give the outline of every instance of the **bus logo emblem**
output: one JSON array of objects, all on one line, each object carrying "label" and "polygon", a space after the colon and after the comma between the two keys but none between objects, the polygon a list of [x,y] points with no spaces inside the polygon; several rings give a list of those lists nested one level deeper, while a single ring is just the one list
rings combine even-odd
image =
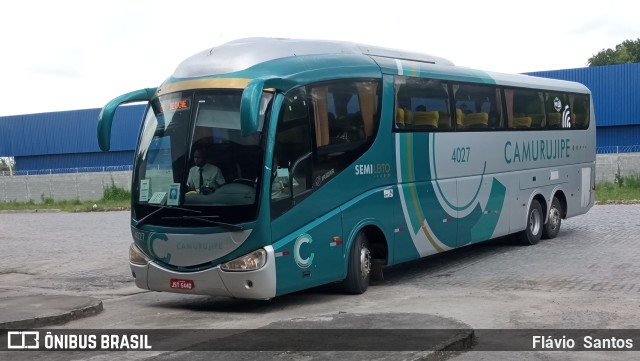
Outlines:
[{"label": "bus logo emblem", "polygon": [[302,234],[296,239],[294,247],[294,256],[296,263],[300,268],[305,269],[311,266],[315,254],[312,252],[309,257],[303,259],[300,254],[300,249],[302,245],[306,243],[311,244],[313,241],[311,236],[307,234]]},{"label": "bus logo emblem", "polygon": [[562,109],[562,104],[559,98],[557,97],[555,97],[554,102],[554,107],[559,113]]}]

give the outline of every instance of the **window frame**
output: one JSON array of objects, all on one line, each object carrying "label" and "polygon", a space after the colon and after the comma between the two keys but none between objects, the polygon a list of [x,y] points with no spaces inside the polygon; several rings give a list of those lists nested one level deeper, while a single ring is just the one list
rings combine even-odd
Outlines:
[{"label": "window frame", "polygon": [[[403,75],[394,75],[394,86],[393,119],[391,123],[392,133],[414,133],[437,132],[446,133],[455,132],[457,127],[455,116],[455,109],[452,103],[453,82],[445,79],[422,77],[415,77]],[[449,114],[449,128],[421,128],[407,127],[401,128],[396,125],[400,122],[397,122],[398,106],[398,99],[397,78],[427,80],[435,80],[440,82],[444,85],[446,85],[447,96],[446,100],[448,104],[447,110]],[[435,110],[439,112],[441,110]]]},{"label": "window frame", "polygon": [[568,128],[561,127],[553,128],[549,127],[549,121],[545,103],[543,98],[543,105],[546,123],[544,127],[535,128],[537,127],[521,128],[509,127],[509,121],[511,120],[508,113],[505,113],[505,120],[506,131],[560,131],[581,130],[585,130],[589,129],[591,122],[591,110],[591,99],[592,95],[589,93],[584,93],[551,89],[510,86],[499,86],[502,88],[503,96],[503,106],[506,112],[507,105],[506,96],[506,90],[521,90],[541,92],[545,96],[550,93],[557,94],[562,94],[570,105],[570,114],[573,116],[575,113],[573,105],[575,101],[575,96],[585,97],[587,107],[586,110],[587,119],[586,126],[573,126],[574,122],[573,117],[571,122],[572,126]]},{"label": "window frame", "polygon": [[[393,110],[391,128],[391,133],[437,133],[460,132],[527,131],[548,131],[571,130],[587,130],[591,125],[592,119],[591,94],[572,91],[557,90],[553,89],[519,86],[491,84],[459,81],[437,78],[409,76],[405,75],[394,75],[393,98]],[[398,107],[398,78],[434,80],[447,84],[450,120],[451,128],[400,128],[397,121]],[[454,85],[486,86],[494,89],[500,105],[496,104],[497,110],[500,114],[501,122],[498,127],[476,128],[461,128],[458,124],[456,109],[456,98],[454,92]],[[521,128],[510,126],[514,117],[508,113],[507,94],[508,90],[514,92],[519,90],[542,93],[543,98],[541,103],[544,114],[544,127],[535,127]],[[549,93],[562,94],[569,104],[572,123],[570,128],[550,128],[544,97]],[[584,97],[586,122],[576,123],[574,117],[576,113],[573,108],[577,97]]]}]

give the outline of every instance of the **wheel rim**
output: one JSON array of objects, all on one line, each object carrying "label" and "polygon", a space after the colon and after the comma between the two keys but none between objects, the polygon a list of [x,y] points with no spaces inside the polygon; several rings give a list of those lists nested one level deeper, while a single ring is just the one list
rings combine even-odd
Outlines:
[{"label": "wheel rim", "polygon": [[558,209],[554,207],[552,207],[549,216],[549,220],[552,230],[556,230],[560,222],[560,213]]},{"label": "wheel rim", "polygon": [[532,235],[536,235],[539,233],[541,226],[541,216],[538,210],[537,209],[533,209],[530,214],[529,219],[529,228]]},{"label": "wheel rim", "polygon": [[364,246],[361,250],[360,257],[361,273],[362,279],[366,279],[369,275],[371,268],[371,255],[369,249],[365,247]]}]

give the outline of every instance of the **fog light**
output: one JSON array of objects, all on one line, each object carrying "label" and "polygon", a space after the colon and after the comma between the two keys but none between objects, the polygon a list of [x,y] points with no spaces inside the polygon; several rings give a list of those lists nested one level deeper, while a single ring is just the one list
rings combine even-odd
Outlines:
[{"label": "fog light", "polygon": [[267,253],[264,249],[260,249],[240,257],[226,263],[220,265],[221,269],[225,271],[249,271],[256,270],[261,268],[265,265],[267,257]]},{"label": "fog light", "polygon": [[133,243],[130,245],[129,252],[129,261],[134,264],[141,265],[145,265],[150,261],[148,257]]}]

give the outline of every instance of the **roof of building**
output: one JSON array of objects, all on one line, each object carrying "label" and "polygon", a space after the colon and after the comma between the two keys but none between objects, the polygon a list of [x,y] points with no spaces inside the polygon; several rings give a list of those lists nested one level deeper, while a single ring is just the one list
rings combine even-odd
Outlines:
[{"label": "roof of building", "polygon": [[[79,110],[0,117],[0,156],[20,156],[79,153],[99,152],[96,133],[98,116],[101,109],[84,109]],[[112,151],[134,150],[136,145],[145,105],[122,106],[117,111],[112,133]]]}]

